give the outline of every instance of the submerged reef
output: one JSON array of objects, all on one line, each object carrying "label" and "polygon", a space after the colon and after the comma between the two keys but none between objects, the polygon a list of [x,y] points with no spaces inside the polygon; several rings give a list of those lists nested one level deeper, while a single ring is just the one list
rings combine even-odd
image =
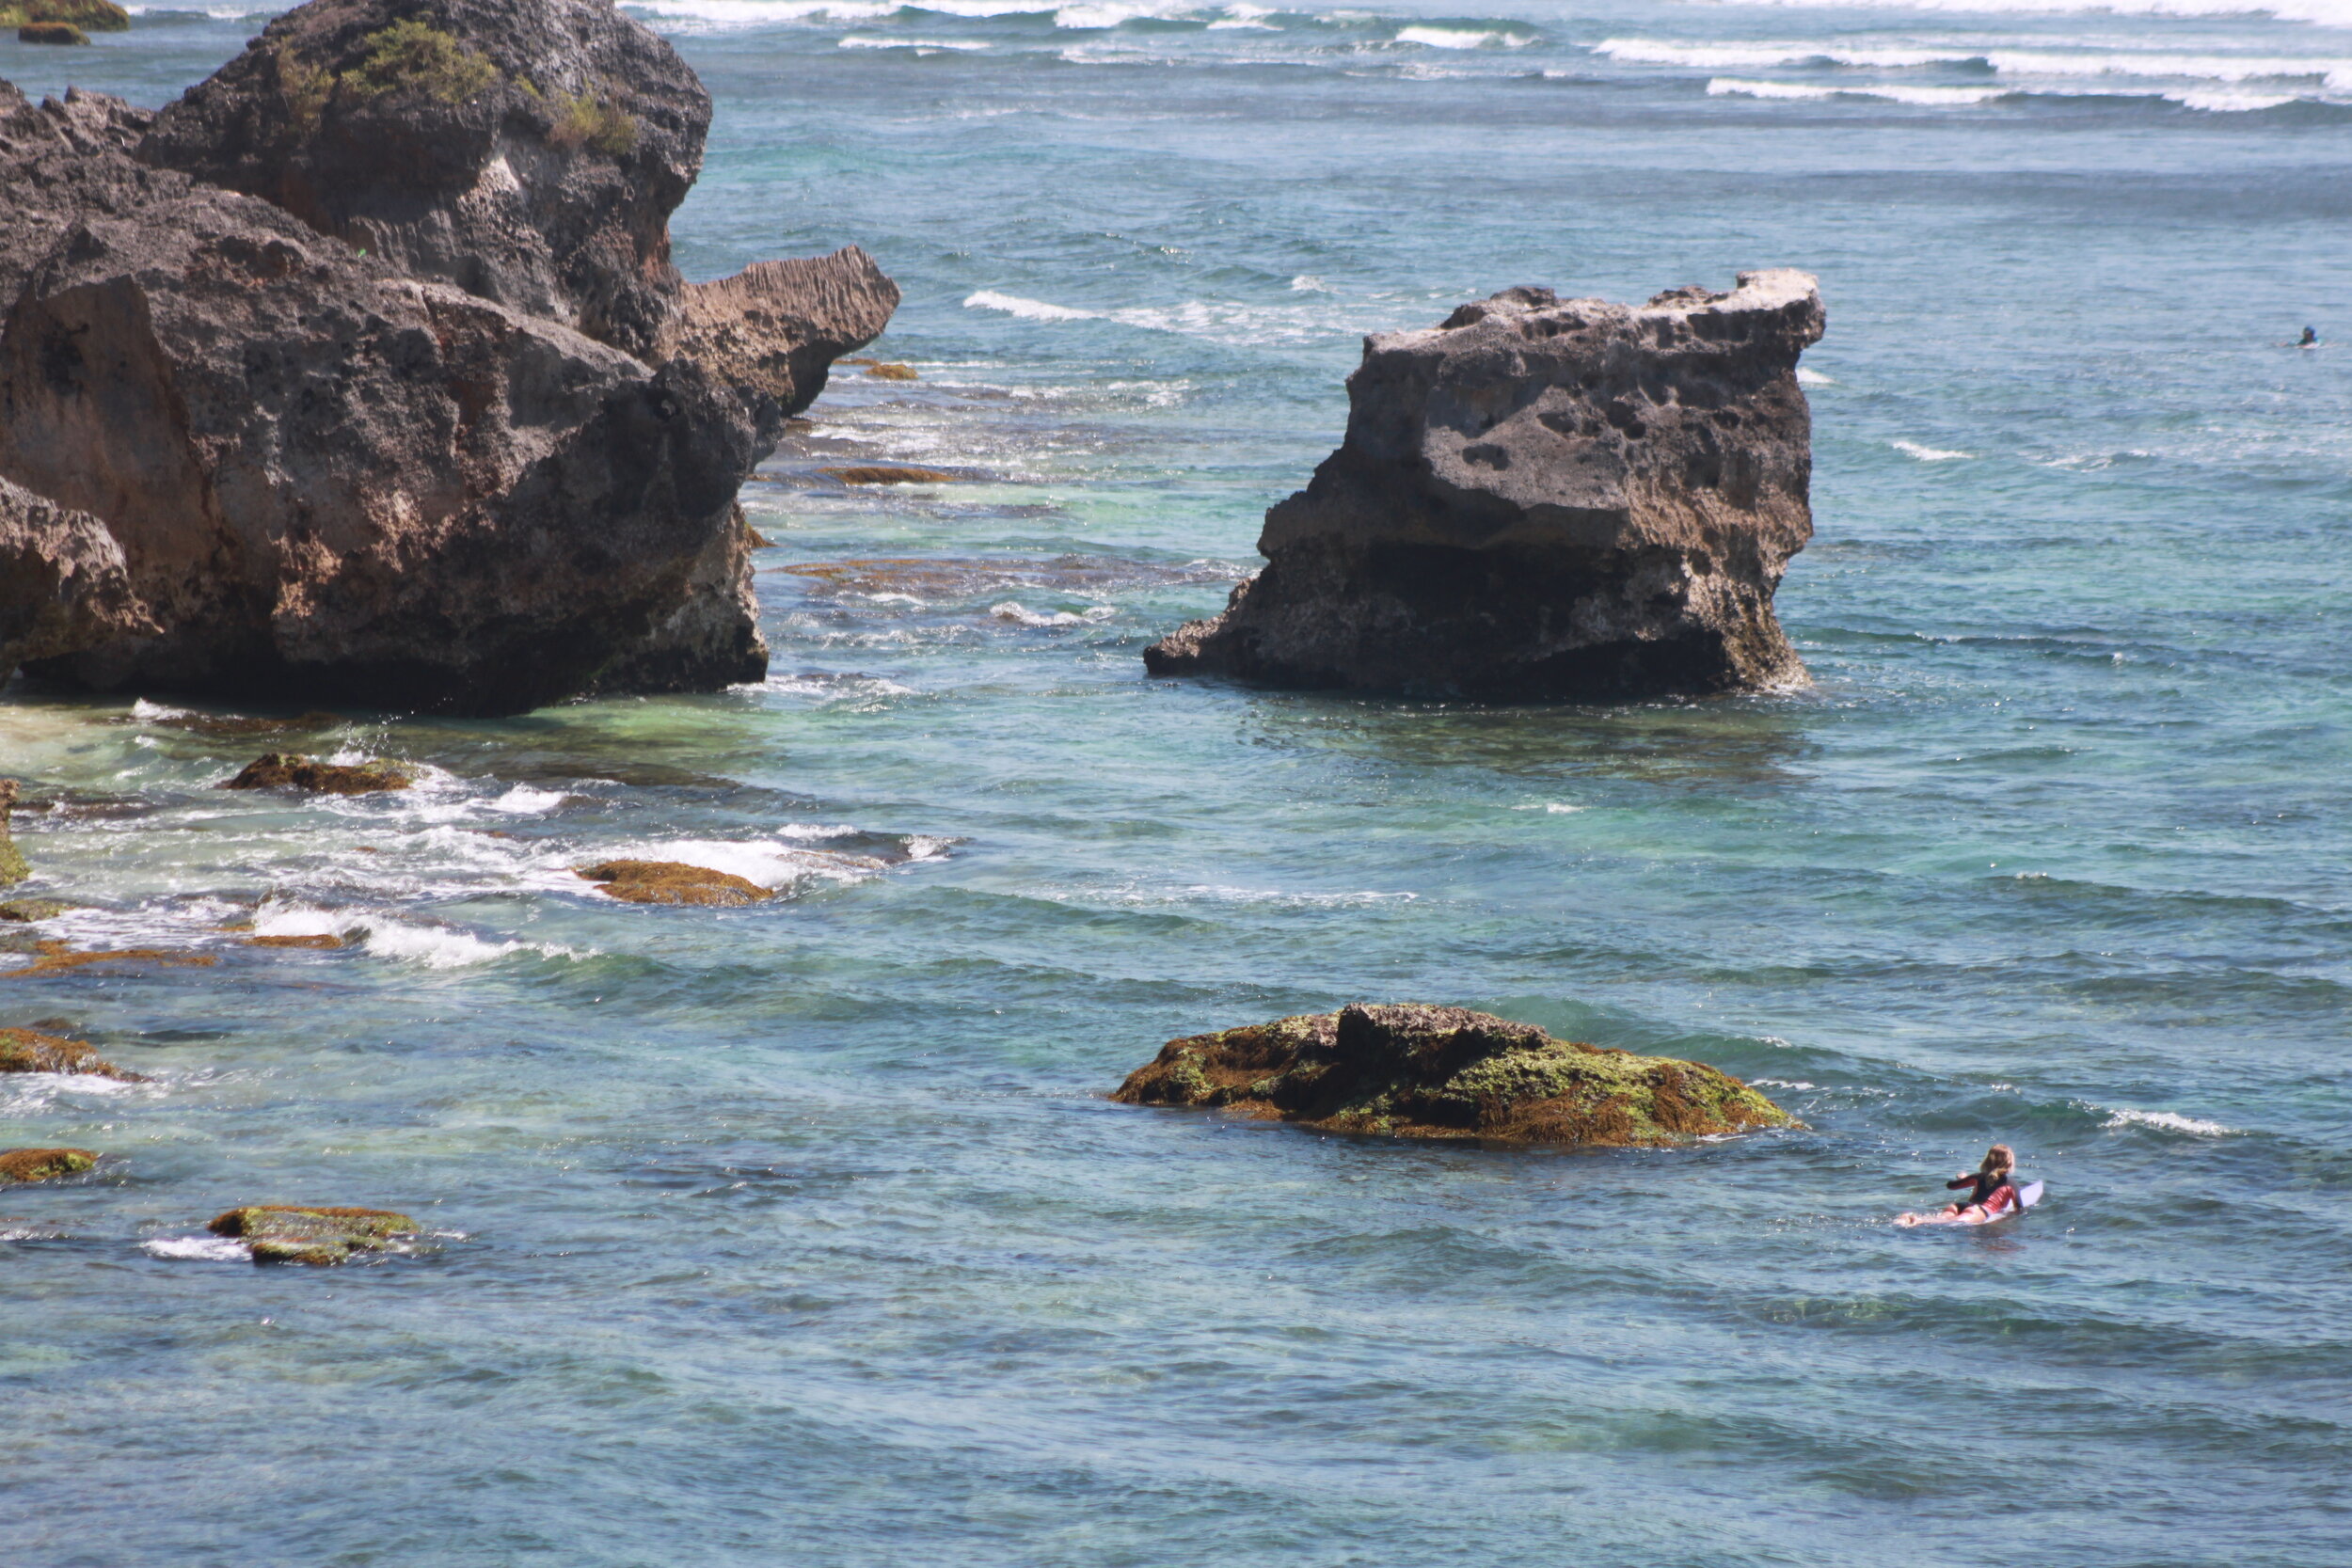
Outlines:
[{"label": "submerged reef", "polygon": [[484,714],[516,712],[584,692],[713,689],[765,673],[739,487],[843,355],[881,333],[899,293],[864,251],[753,266],[735,278],[692,286],[670,264],[668,220],[698,174],[711,111],[707,91],[667,42],[599,0],[314,0],[278,18],[240,55],[158,115],[75,90],[37,105],[0,83],[0,666],[76,689],[190,691]]},{"label": "submerged reef", "polygon": [[1555,1039],[1540,1028],[1454,1006],[1351,1005],[1333,1014],[1306,1015],[1168,1041],[1152,1062],[1132,1073],[1112,1098],[1124,1103],[1231,1109],[1250,1117],[1295,1122],[1332,1132],[1424,1138],[1616,1146],[1664,1145],[1697,1136],[1793,1125],[1793,1118],[1740,1081],[1701,1064]]},{"label": "submerged reef", "polygon": [[1756,689],[1802,682],[1804,672],[1774,616],[1772,597],[1788,559],[1810,538],[1810,415],[1794,372],[1800,353],[1821,336],[1825,317],[1813,277],[1788,269],[1742,274],[1733,293],[1674,289],[1637,308],[1522,286],[1460,308],[1438,327],[1371,336],[1347,384],[1351,409],[1344,440],[1302,491],[1270,509],[1259,545],[1269,564],[1238,587],[1222,615],[1187,624],[1145,653],[1153,674],[1220,673],[1281,687],[1339,688],[1500,700],[1606,699]]},{"label": "submerged reef", "polygon": [[356,1252],[385,1251],[417,1236],[422,1228],[409,1216],[391,1211],[367,1208],[261,1205],[231,1209],[212,1219],[207,1228],[215,1235],[246,1241],[255,1264],[284,1263],[325,1266],[344,1262]]}]

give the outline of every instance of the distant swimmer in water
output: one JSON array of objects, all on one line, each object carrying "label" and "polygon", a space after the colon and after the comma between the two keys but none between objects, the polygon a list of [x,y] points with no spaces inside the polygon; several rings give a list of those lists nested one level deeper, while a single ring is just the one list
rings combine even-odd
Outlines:
[{"label": "distant swimmer in water", "polygon": [[1970,1188],[1969,1196],[1932,1214],[1906,1213],[1898,1217],[1897,1224],[1907,1227],[1923,1224],[1981,1224],[2025,1207],[2014,1179],[2015,1156],[2008,1145],[1994,1145],[1988,1150],[1977,1171],[1963,1171],[1946,1184],[1947,1189]]},{"label": "distant swimmer in water", "polygon": [[2310,347],[2316,346],[2318,341],[2315,328],[2307,325],[2302,330],[2301,336],[2296,346],[2302,347]]}]

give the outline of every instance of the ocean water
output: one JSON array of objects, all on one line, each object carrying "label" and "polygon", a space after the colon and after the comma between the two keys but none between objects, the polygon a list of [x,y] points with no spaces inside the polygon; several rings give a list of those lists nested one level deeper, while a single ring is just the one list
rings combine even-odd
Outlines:
[{"label": "ocean water", "polygon": [[[842,374],[748,492],[774,672],[764,687],[465,722],[358,714],[301,745],[425,765],[412,794],[305,803],[213,789],[273,738],[204,735],[168,699],[0,692],[0,768],[26,783],[19,836],[75,942],[205,958],[0,978],[0,1024],[62,1020],[153,1081],[0,1080],[0,1145],[82,1144],[114,1157],[92,1179],[0,1195],[0,1560],[45,1568],[154,1564],[1878,1565],[2332,1565],[2352,1560],[2352,312],[2342,282],[2352,188],[2352,14],[2340,0],[1894,5],[1500,4],[1485,10],[994,0],[664,0],[633,11],[675,39],[717,100],[707,170],[674,228],[690,276],[862,242],[907,290],[881,354],[920,379]],[[1335,444],[1359,340],[1519,281],[1623,298],[1784,263],[1820,274],[1831,326],[1811,355],[1818,535],[1779,594],[1813,689],[1733,701],[1502,709],[1146,680],[1139,650],[1251,566],[1259,516]],[[1113,1105],[1103,1097],[1168,1037],[1361,999],[1460,1002],[1605,1044],[1693,1056],[1761,1084],[1806,1128],[1673,1150],[1555,1152],[1410,1146]],[[165,101],[259,29],[236,8],[163,10],[82,52],[0,45],[0,77]],[[332,1271],[255,1270],[201,1229],[218,1209],[263,1200],[386,1204],[427,1219],[429,1251]],[[568,867],[628,851],[700,861],[789,892],[741,911],[630,909],[592,895]],[[1895,1228],[1996,1139],[2049,1185],[2041,1210],[1989,1232]],[[934,465],[956,483],[844,490],[820,471],[848,462]],[[239,920],[345,949],[253,948],[218,927]]]}]

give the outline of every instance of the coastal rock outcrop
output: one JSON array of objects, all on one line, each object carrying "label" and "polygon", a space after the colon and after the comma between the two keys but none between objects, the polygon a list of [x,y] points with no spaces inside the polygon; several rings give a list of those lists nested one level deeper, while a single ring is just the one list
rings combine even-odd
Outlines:
[{"label": "coastal rock outcrop", "polygon": [[1609,698],[1766,688],[1803,680],[1803,668],[1773,614],[1772,594],[1788,559],[1809,539],[1810,415],[1794,372],[1800,353],[1821,336],[1825,317],[1813,277],[1787,269],[1742,274],[1733,293],[1674,289],[1637,308],[1519,287],[1460,308],[1438,328],[1371,336],[1350,381],[1347,436],[1302,491],[1270,509],[1259,546],[1269,564],[1237,588],[1221,616],[1188,624],[1146,652],[1152,673],[1216,673],[1278,686],[1357,689],[1500,700]]},{"label": "coastal rock outcrop", "polygon": [[27,879],[31,870],[14,843],[12,835],[12,817],[19,792],[18,783],[15,779],[0,778],[0,888],[12,886]]},{"label": "coastal rock outcrop", "polygon": [[285,1263],[326,1266],[345,1262],[355,1253],[391,1250],[417,1237],[422,1228],[411,1217],[392,1211],[354,1207],[315,1207],[290,1205],[257,1205],[231,1209],[214,1218],[207,1227],[213,1234],[245,1241],[256,1264]]},{"label": "coastal rock outcrop", "polygon": [[1791,1125],[1793,1119],[1753,1088],[1708,1066],[1555,1039],[1539,1028],[1457,1007],[1352,1005],[1334,1014],[1304,1015],[1168,1042],[1154,1061],[1133,1073],[1112,1098],[1125,1103],[1223,1108],[1335,1132],[1427,1138],[1623,1146],[1662,1145],[1692,1137]]},{"label": "coastal rock outcrop", "polygon": [[[310,0],[159,117],[87,93],[36,105],[0,87],[0,475],[50,506],[33,526],[0,532],[0,665],[18,622],[41,628],[18,657],[34,676],[87,688],[196,691],[480,713],[516,712],[585,691],[714,689],[765,673],[739,487],[841,354],[885,325],[898,293],[863,252],[755,267],[717,285],[685,285],[668,260],[667,219],[699,170],[708,97],[665,42],[596,0]],[[95,587],[58,594],[66,562]]]}]

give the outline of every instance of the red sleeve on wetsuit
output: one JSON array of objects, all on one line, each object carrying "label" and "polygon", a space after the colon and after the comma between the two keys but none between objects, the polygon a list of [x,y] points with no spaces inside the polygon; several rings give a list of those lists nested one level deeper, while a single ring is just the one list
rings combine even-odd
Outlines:
[{"label": "red sleeve on wetsuit", "polygon": [[1972,1185],[1978,1179],[1975,1173],[1969,1173],[1945,1183],[1947,1190],[1955,1190]]}]

